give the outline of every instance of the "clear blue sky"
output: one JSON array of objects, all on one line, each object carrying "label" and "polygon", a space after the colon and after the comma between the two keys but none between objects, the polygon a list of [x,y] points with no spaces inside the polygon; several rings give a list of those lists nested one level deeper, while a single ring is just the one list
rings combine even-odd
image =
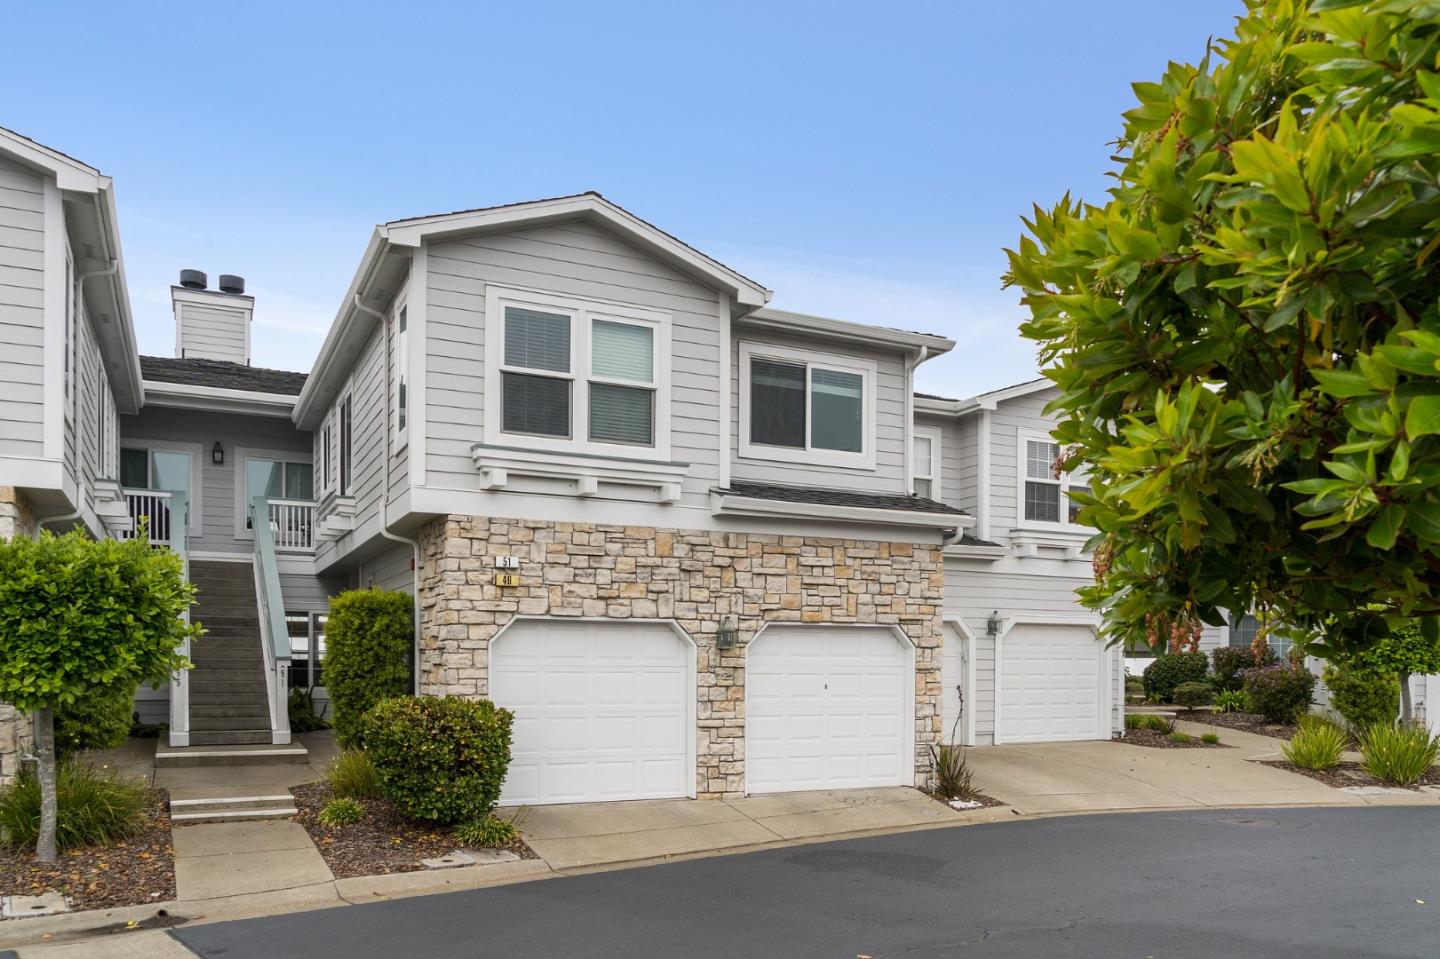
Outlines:
[{"label": "clear blue sky", "polygon": [[292,3],[25,3],[6,6],[8,45],[0,66],[0,124],[76,156],[115,178],[130,286],[142,351],[169,356],[174,346],[167,291],[180,267],[243,274],[257,300],[253,339],[256,364],[308,370],[374,224],[395,218],[594,189],[773,289],[776,307],[946,334],[960,343],[954,353],[921,367],[920,389],[965,396],[1034,376],[1034,353],[1014,330],[1023,312],[998,280],[1032,202],[1051,203],[1067,190],[1098,199],[1132,81],[1157,79],[1169,59],[1196,61],[1208,36],[1229,35],[1241,0],[1127,0],[912,3]]}]

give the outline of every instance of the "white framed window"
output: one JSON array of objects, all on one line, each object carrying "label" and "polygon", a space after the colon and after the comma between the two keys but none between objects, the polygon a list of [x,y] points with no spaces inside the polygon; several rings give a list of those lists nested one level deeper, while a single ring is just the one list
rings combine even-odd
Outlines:
[{"label": "white framed window", "polygon": [[[1227,641],[1229,646],[1250,649],[1259,631],[1258,617],[1248,613],[1241,616],[1230,614]],[[1273,634],[1267,637],[1267,643],[1273,653],[1282,660],[1288,656],[1292,644],[1289,639]]]},{"label": "white framed window", "polygon": [[394,347],[395,374],[393,380],[391,403],[394,440],[392,455],[404,449],[408,442],[409,362],[408,305],[403,295],[397,299],[391,318],[392,336]]},{"label": "white framed window", "polygon": [[875,466],[874,411],[877,368],[872,361],[750,342],[739,343],[740,457],[874,470]]},{"label": "white framed window", "polygon": [[321,473],[323,493],[329,493],[334,487],[334,473],[332,460],[333,414],[325,420],[321,435],[321,448],[320,452],[322,468]]},{"label": "white framed window", "polygon": [[914,495],[931,499],[939,499],[941,495],[941,430],[927,427],[915,427],[912,432],[912,491]]},{"label": "white framed window", "polygon": [[176,491],[185,493],[188,500],[189,535],[194,536],[203,534],[203,492],[202,475],[209,458],[202,444],[144,439],[135,439],[119,450],[119,469],[121,485],[127,490]]},{"label": "white framed window", "polygon": [[1071,490],[1082,491],[1088,488],[1083,471],[1056,473],[1054,465],[1060,454],[1060,447],[1047,433],[1022,430],[1018,433],[1019,483],[1017,493],[1021,527],[1085,530],[1089,528],[1076,521],[1081,506],[1067,495]]},{"label": "white framed window", "polygon": [[341,401],[338,411],[338,495],[343,496],[353,495],[353,394],[347,392]]},{"label": "white framed window", "polygon": [[486,435],[489,442],[545,450],[638,458],[669,459],[670,315],[626,306],[492,287],[487,292],[487,359]]},{"label": "white framed window", "polygon": [[97,398],[96,411],[97,477],[104,479],[116,479],[118,437],[116,419],[116,412],[106,373],[102,364],[98,371]]},{"label": "white framed window", "polygon": [[315,476],[312,463],[307,461],[303,453],[272,450],[236,448],[233,453],[236,462],[235,523],[235,538],[248,539],[252,537],[249,510],[250,501],[256,496],[265,496],[267,500],[296,503],[312,502]]},{"label": "white framed window", "polygon": [[74,402],[72,398],[75,393],[73,383],[76,377],[75,369],[77,356],[76,343],[76,293],[73,275],[73,263],[67,250],[65,263],[64,288],[65,305],[64,324],[63,377],[64,413],[67,420],[73,420]]}]

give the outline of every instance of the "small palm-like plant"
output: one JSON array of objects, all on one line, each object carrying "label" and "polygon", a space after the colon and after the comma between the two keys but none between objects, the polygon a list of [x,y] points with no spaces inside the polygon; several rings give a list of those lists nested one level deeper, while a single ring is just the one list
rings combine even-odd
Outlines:
[{"label": "small palm-like plant", "polygon": [[1219,693],[1214,700],[1214,705],[1219,713],[1248,712],[1252,711],[1248,695],[1242,690],[1226,690]]},{"label": "small palm-like plant", "polygon": [[1320,717],[1306,716],[1301,719],[1297,732],[1282,747],[1282,752],[1287,760],[1296,766],[1317,771],[1331,769],[1339,763],[1348,742],[1347,734],[1337,725]]},{"label": "small palm-like plant", "polygon": [[467,846],[482,848],[491,848],[502,847],[515,841],[518,836],[518,831],[513,821],[490,815],[481,819],[460,825],[456,830],[456,837]]},{"label": "small palm-like plant", "polygon": [[335,796],[357,799],[381,798],[383,794],[377,770],[369,758],[363,751],[355,749],[344,749],[333,760],[328,771],[329,784]]},{"label": "small palm-like plant", "polygon": [[358,823],[364,818],[365,812],[364,807],[354,799],[339,797],[330,800],[323,806],[318,816],[319,821],[324,825],[330,827],[342,827]]},{"label": "small palm-like plant", "polygon": [[1415,784],[1426,774],[1440,756],[1440,737],[1431,736],[1423,726],[1405,723],[1397,724],[1382,723],[1370,726],[1361,739],[1360,748],[1365,770],[1377,779],[1388,784],[1403,786]]}]

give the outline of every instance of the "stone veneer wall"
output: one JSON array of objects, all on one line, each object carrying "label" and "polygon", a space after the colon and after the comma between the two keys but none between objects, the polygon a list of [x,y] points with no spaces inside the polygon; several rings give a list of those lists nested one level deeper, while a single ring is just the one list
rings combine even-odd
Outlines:
[{"label": "stone veneer wall", "polygon": [[[33,726],[30,716],[6,704],[0,704],[0,786],[12,782],[19,769],[21,756],[33,749]],[[36,532],[33,514],[24,496],[16,488],[0,486],[0,540],[10,540],[17,536],[34,536]]]},{"label": "stone veneer wall", "polygon": [[[922,786],[930,775],[929,745],[940,738],[942,571],[940,548],[911,543],[650,528],[449,515],[421,529],[421,693],[487,696],[489,640],[516,615],[675,620],[698,645],[697,794],[703,798],[736,797],[744,792],[744,646],[764,622],[897,624],[916,645],[915,782]],[[493,585],[495,555],[519,556],[522,586],[507,589]],[[714,645],[718,626],[724,617],[734,616],[741,636],[735,649],[720,652]]]}]

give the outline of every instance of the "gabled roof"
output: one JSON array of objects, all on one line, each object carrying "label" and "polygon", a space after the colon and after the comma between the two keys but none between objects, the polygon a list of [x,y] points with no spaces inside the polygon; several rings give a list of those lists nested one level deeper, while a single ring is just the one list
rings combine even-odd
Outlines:
[{"label": "gabled roof", "polygon": [[936,414],[962,415],[981,410],[994,410],[1000,403],[1057,388],[1051,380],[1044,378],[1032,380],[980,394],[964,399],[957,399],[919,392],[914,393],[916,411]]},{"label": "gabled roof", "polygon": [[255,367],[233,362],[199,358],[176,358],[149,356],[140,356],[140,363],[143,377],[146,382],[168,383],[210,388],[298,396],[308,376],[304,373]]}]

